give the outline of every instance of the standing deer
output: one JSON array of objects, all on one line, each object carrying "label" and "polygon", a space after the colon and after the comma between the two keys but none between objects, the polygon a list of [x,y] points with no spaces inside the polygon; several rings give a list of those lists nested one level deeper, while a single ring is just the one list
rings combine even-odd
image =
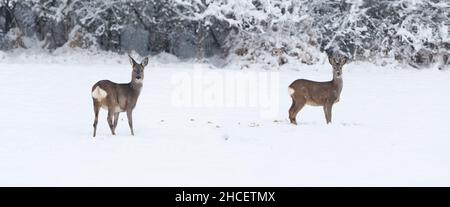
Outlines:
[{"label": "standing deer", "polygon": [[102,108],[108,111],[107,120],[110,128],[113,135],[115,135],[115,130],[117,125],[120,112],[126,112],[130,129],[132,135],[134,135],[132,117],[132,112],[135,107],[143,85],[144,73],[144,67],[148,64],[148,60],[147,56],[140,65],[129,55],[129,60],[132,66],[132,78],[130,83],[117,83],[107,80],[102,80],[93,85],[91,92],[92,94],[95,117],[93,126],[94,128],[93,137],[95,137],[97,127],[99,110]]},{"label": "standing deer", "polygon": [[324,111],[327,124],[331,123],[332,117],[332,108],[333,104],[339,101],[341,92],[343,87],[342,73],[342,69],[343,65],[347,62],[347,58],[343,57],[337,58],[329,57],[329,62],[332,66],[333,70],[333,78],[331,81],[323,82],[317,82],[309,80],[301,79],[296,80],[292,83],[290,85],[288,89],[293,102],[289,110],[289,118],[291,123],[297,125],[296,118],[297,114],[306,104],[312,106],[323,106]]}]

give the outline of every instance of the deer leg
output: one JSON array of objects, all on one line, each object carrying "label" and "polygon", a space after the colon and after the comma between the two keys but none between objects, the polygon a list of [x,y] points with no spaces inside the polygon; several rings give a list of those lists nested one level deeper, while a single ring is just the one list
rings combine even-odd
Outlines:
[{"label": "deer leg", "polygon": [[96,136],[96,132],[98,120],[98,116],[100,108],[98,104],[98,102],[97,104],[95,100],[93,101],[94,109],[95,117],[93,125],[94,129],[93,136],[94,137]]},{"label": "deer leg", "polygon": [[118,122],[119,114],[121,113],[117,112],[115,113],[114,114],[114,120],[113,124],[114,132],[115,132]]},{"label": "deer leg", "polygon": [[113,117],[114,111],[113,109],[109,109],[108,111],[108,115],[107,120],[110,127],[110,128],[112,135],[115,135],[114,127],[113,122]]},{"label": "deer leg", "polygon": [[329,110],[327,110],[328,114],[328,123],[331,123],[332,121],[332,108],[333,104],[330,104],[327,109]]},{"label": "deer leg", "polygon": [[296,118],[297,115],[299,111],[303,108],[305,104],[305,100],[300,100],[294,101],[294,98],[293,100],[293,105],[291,106],[290,113],[290,119],[291,123],[297,125]]},{"label": "deer leg", "polygon": [[299,102],[301,103],[296,103],[296,106],[293,113],[294,120],[295,124],[297,124],[296,119],[296,117],[300,110],[305,106],[305,102]]},{"label": "deer leg", "polygon": [[326,120],[326,122],[328,125],[331,121],[331,109],[332,105],[330,104],[325,104],[324,107],[324,112]]},{"label": "deer leg", "polygon": [[293,116],[293,112],[295,107],[295,101],[296,100],[292,99],[292,103],[290,108],[289,111],[289,117],[290,121],[292,124],[296,124],[295,120],[295,116]]},{"label": "deer leg", "polygon": [[327,109],[327,105],[326,103],[323,107],[324,112],[326,120],[327,125],[328,123],[328,116]]},{"label": "deer leg", "polygon": [[128,110],[127,112],[127,116],[129,125],[131,132],[131,133],[134,137],[134,133],[132,119],[132,110]]}]

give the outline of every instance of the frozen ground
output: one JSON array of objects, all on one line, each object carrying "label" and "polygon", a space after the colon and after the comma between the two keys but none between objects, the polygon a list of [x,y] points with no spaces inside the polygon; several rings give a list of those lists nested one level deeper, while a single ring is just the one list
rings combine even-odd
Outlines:
[{"label": "frozen ground", "polygon": [[[3,54],[0,66],[0,143],[0,186],[450,186],[450,72],[431,69],[419,70],[388,67],[379,68],[372,65],[352,63],[344,67],[344,87],[340,102],[333,108],[333,124],[326,126],[322,108],[306,106],[299,114],[299,127],[287,123],[287,113],[290,103],[286,87],[297,78],[327,80],[331,75],[329,65],[301,66],[287,66],[279,70],[277,113],[271,117],[260,116],[261,109],[253,107],[180,107],[173,104],[174,85],[171,79],[181,73],[190,73],[195,70],[213,71],[223,77],[225,73],[239,73],[233,69],[210,69],[206,66],[189,63],[174,63],[168,64],[152,59],[146,71],[143,91],[134,113],[135,137],[130,135],[125,114],[121,114],[116,136],[111,136],[106,121],[106,113],[102,110],[99,122],[98,137],[92,138],[93,111],[90,88],[97,80],[108,79],[118,82],[128,82],[130,77],[130,67],[124,57],[109,58],[78,62],[69,58],[37,58],[11,57]],[[263,72],[256,68],[248,71]]]}]

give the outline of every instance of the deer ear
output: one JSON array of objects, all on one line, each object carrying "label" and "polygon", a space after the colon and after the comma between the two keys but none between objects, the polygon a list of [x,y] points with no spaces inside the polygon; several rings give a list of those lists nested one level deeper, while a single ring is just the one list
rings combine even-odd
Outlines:
[{"label": "deer ear", "polygon": [[148,64],[148,57],[147,57],[142,61],[141,65],[144,67]]},{"label": "deer ear", "polygon": [[340,62],[340,65],[343,65],[347,63],[347,58],[345,57],[343,57]]},{"label": "deer ear", "polygon": [[331,56],[328,57],[329,62],[331,65],[335,65],[335,61],[333,57]]},{"label": "deer ear", "polygon": [[133,67],[136,63],[135,60],[129,55],[128,54],[130,63]]}]

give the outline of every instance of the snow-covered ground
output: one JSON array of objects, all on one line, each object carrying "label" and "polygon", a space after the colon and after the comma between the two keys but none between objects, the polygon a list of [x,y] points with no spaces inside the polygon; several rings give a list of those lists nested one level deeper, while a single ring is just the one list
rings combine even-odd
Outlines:
[{"label": "snow-covered ground", "polygon": [[[125,56],[82,61],[53,57],[13,57],[3,54],[0,66],[0,136],[0,186],[450,186],[450,75],[449,71],[401,69],[390,66],[382,67],[354,62],[344,66],[344,87],[340,102],[333,107],[333,123],[326,126],[322,108],[307,106],[299,114],[297,127],[287,122],[287,111],[291,103],[287,93],[287,86],[298,77],[324,81],[331,77],[331,68],[328,64],[309,66],[289,64],[277,70],[266,71],[255,68],[242,71],[231,66],[224,69],[216,69],[207,65],[184,62],[165,63],[171,61],[151,59],[146,71],[143,91],[134,113],[135,136],[130,135],[125,114],[121,114],[116,137],[110,134],[106,121],[106,113],[102,110],[96,138],[92,138],[93,111],[90,88],[98,80],[107,79],[117,82],[129,82],[131,69]],[[192,107],[174,102],[174,94],[180,91],[176,77],[194,77],[194,71],[203,73],[202,78],[219,77],[214,82],[229,76],[236,77],[248,71],[258,74],[267,74],[276,78],[275,82],[264,82],[257,88],[258,92],[277,95],[269,97],[275,107],[274,113],[270,115],[261,114],[262,108],[248,106],[240,107]],[[265,83],[276,88],[275,93],[269,93],[270,87],[261,87]],[[201,84],[201,89],[208,89],[213,83]]]}]

